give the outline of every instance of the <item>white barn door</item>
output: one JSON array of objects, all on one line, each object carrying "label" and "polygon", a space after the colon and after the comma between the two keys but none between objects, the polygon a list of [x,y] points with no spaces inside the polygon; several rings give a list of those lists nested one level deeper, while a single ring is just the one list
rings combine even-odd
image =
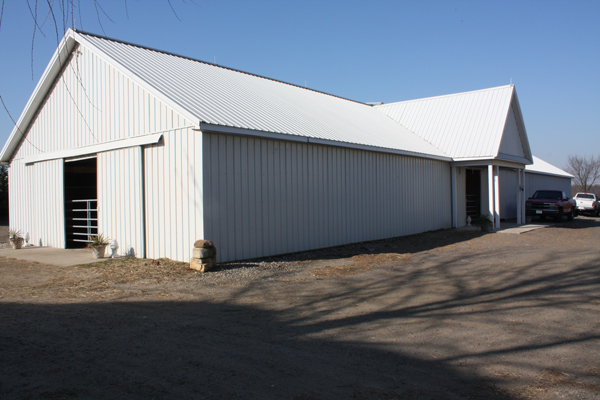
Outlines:
[{"label": "white barn door", "polygon": [[139,257],[145,257],[144,241],[142,181],[142,153],[140,147],[132,147],[97,154],[98,196],[98,229],[100,233],[117,240],[119,247],[118,253],[122,255],[129,255]]},{"label": "white barn door", "polygon": [[43,162],[37,163],[32,166],[27,168],[33,168],[33,181],[34,193],[30,199],[34,218],[30,234],[30,244],[39,245],[61,248],[65,247],[64,203],[63,168],[64,164],[62,159]]}]

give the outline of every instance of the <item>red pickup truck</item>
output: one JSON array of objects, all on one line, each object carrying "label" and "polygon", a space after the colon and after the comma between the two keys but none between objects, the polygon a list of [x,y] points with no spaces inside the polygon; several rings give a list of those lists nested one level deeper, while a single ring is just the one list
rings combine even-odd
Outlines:
[{"label": "red pickup truck", "polygon": [[565,214],[570,222],[576,215],[576,202],[572,199],[568,198],[563,191],[555,190],[538,190],[526,202],[526,216],[537,216],[543,220],[548,216],[552,217],[557,221],[561,221],[563,216]]}]

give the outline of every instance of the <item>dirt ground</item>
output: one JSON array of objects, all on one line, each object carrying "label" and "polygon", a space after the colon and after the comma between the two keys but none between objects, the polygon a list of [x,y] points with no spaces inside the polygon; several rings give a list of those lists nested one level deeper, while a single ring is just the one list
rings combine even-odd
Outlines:
[{"label": "dirt ground", "polygon": [[298,399],[600,399],[600,219],[579,217],[574,221],[520,235],[449,230],[269,259],[223,265],[205,275],[187,269],[185,264],[162,260],[119,259],[85,266],[59,267],[0,258],[0,399]]}]

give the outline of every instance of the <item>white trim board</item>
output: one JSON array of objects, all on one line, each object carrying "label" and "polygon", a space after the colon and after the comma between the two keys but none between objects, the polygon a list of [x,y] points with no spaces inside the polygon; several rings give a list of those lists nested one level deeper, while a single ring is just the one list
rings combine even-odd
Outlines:
[{"label": "white trim board", "polygon": [[162,137],[163,132],[154,134],[135,137],[127,139],[112,141],[100,144],[47,153],[43,153],[30,156],[23,158],[23,162],[27,164],[56,159],[74,157],[125,148],[158,143]]}]

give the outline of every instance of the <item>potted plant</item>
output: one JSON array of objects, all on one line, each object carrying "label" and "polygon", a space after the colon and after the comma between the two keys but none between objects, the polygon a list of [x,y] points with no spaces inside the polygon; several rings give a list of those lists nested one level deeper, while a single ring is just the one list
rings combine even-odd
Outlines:
[{"label": "potted plant", "polygon": [[484,231],[489,231],[493,228],[493,223],[489,215],[490,214],[486,215],[481,215],[476,219],[475,223],[479,225],[481,230]]},{"label": "potted plant", "polygon": [[109,243],[109,238],[104,236],[102,233],[98,235],[91,235],[88,237],[89,241],[87,245],[87,248],[91,249],[93,254],[94,258],[104,258],[105,250]]},{"label": "potted plant", "polygon": [[15,249],[20,249],[22,246],[24,240],[23,238],[20,230],[9,230],[9,240],[14,250]]}]

